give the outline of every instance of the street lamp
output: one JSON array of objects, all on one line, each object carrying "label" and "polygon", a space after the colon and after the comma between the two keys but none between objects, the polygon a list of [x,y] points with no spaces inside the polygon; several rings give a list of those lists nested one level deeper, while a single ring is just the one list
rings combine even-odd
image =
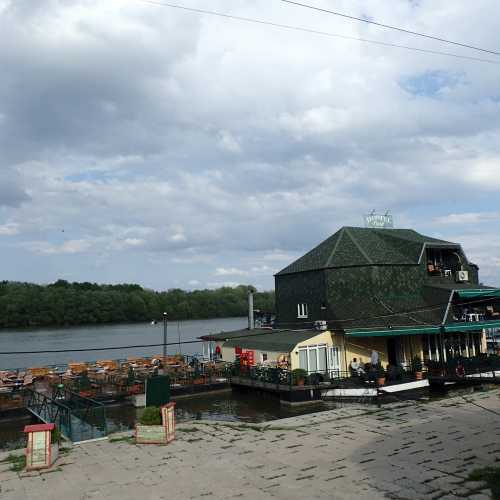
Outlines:
[{"label": "street lamp", "polygon": [[167,364],[166,363],[167,349],[167,314],[165,311],[163,314],[163,365]]}]

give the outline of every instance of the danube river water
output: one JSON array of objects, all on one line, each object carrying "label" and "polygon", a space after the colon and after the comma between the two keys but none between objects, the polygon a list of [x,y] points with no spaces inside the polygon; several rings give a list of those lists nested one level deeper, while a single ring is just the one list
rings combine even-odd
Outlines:
[{"label": "danube river water", "polygon": [[[137,323],[133,324],[25,329],[0,330],[0,369],[26,368],[36,366],[65,364],[71,361],[94,361],[100,359],[123,359],[129,356],[156,355],[162,353],[162,347],[142,348],[127,348],[105,351],[50,353],[32,354],[1,354],[8,352],[96,348],[159,344],[163,343],[163,324]],[[181,341],[182,342],[196,341],[198,337],[205,334],[236,330],[247,326],[247,318],[222,318],[205,320],[171,321],[167,324],[168,343]],[[194,354],[202,351],[201,343],[173,345],[168,346],[168,353],[176,353],[180,351],[185,354]]]}]

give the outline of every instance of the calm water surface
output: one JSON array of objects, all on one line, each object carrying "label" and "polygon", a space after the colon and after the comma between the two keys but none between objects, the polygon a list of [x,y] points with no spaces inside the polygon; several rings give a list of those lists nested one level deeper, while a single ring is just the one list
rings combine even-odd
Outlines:
[{"label": "calm water surface", "polygon": [[[163,340],[163,324],[136,323],[132,324],[34,329],[0,330],[0,353],[11,351],[30,351],[91,348],[153,344],[161,344]],[[63,364],[73,361],[94,361],[100,359],[122,359],[130,356],[153,355],[161,353],[161,347],[104,351],[39,354],[0,355],[0,370],[38,366]],[[199,336],[209,333],[235,330],[247,327],[247,318],[224,318],[205,320],[178,321],[168,323],[168,342],[187,341],[197,340]],[[181,353],[191,354],[203,351],[201,343],[181,345]],[[168,347],[169,354],[180,351],[177,345]]]}]

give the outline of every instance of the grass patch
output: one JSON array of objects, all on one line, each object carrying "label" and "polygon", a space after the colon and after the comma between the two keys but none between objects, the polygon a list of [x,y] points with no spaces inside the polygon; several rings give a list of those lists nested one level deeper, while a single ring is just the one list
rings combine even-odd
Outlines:
[{"label": "grass patch", "polygon": [[132,443],[134,442],[134,438],[130,436],[121,436],[123,437],[108,438],[108,442],[110,443],[127,442]]},{"label": "grass patch", "polygon": [[2,460],[3,463],[9,463],[10,465],[10,470],[15,472],[19,472],[25,469],[26,465],[26,457],[24,454],[20,455],[17,455],[9,454],[6,459]]},{"label": "grass patch", "polygon": [[469,474],[468,479],[472,481],[483,481],[487,483],[489,489],[491,489],[493,498],[495,500],[500,500],[500,465],[495,467],[488,467],[480,469],[474,470]]}]

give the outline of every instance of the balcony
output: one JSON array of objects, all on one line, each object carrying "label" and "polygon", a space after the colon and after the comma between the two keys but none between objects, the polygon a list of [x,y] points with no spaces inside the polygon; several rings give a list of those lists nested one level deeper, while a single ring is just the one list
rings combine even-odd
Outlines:
[{"label": "balcony", "polygon": [[[458,272],[462,270],[463,259],[455,249],[438,249],[428,248],[426,253],[427,271],[427,275],[437,277],[446,278],[450,280],[455,280],[458,274]],[[467,271],[462,281],[468,281]]]},{"label": "balcony", "polygon": [[496,321],[498,320],[500,325],[500,304],[490,305],[480,305],[473,307],[466,304],[461,304],[453,308],[453,321],[463,323],[479,323]]}]

